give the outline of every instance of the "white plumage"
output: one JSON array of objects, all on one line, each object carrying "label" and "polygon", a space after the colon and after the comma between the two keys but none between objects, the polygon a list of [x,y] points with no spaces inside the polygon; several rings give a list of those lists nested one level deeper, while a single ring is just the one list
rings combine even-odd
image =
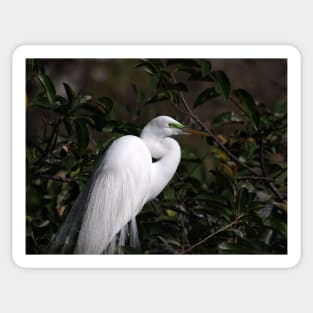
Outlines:
[{"label": "white plumage", "polygon": [[[151,181],[151,165],[152,161],[151,156],[148,151],[142,140],[134,136],[124,136],[114,142],[108,150],[95,173],[91,187],[89,198],[75,250],[75,253],[84,254],[101,254],[108,246],[111,242],[110,252],[114,252],[115,245],[114,238],[116,234],[124,228],[127,228],[127,223],[132,220],[134,233],[131,234],[133,241],[137,241],[136,234],[135,218],[143,206],[146,202]],[[121,234],[119,245],[123,245],[126,238],[127,229]]]},{"label": "white plumage", "polygon": [[[91,254],[114,253],[120,251],[120,247],[124,246],[126,239],[130,236],[130,244],[135,247],[138,243],[138,238],[136,222],[136,216],[147,202],[157,196],[171,180],[177,169],[181,154],[179,144],[169,136],[184,134],[184,126],[172,118],[165,116],[160,116],[150,121],[142,131],[140,137],[128,135],[114,141],[100,161],[85,191],[79,198],[69,214],[63,226],[50,245],[50,252],[54,253],[57,251],[65,253],[73,246],[72,242],[79,232],[77,242],[74,250],[75,254]],[[153,158],[158,160],[153,163]]]}]

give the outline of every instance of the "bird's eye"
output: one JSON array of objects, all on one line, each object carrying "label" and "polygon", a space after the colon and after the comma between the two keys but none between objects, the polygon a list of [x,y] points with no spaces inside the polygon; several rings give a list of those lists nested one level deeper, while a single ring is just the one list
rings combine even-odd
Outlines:
[{"label": "bird's eye", "polygon": [[171,128],[181,129],[185,127],[184,125],[178,122],[172,122],[168,124],[168,127]]}]

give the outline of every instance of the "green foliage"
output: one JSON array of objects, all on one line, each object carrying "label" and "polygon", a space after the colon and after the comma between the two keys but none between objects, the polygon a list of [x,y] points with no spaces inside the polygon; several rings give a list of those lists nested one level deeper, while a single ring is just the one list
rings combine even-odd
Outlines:
[{"label": "green foliage", "polygon": [[[158,198],[147,204],[138,216],[138,223],[141,246],[137,249],[125,247],[124,253],[139,254],[179,254],[183,253],[208,254],[287,254],[287,208],[286,197],[287,187],[286,170],[287,164],[286,137],[287,119],[286,104],[281,101],[268,106],[255,100],[247,91],[242,89],[232,90],[230,81],[225,72],[214,69],[208,60],[187,60],[183,59],[155,60],[140,60],[135,69],[146,73],[152,92],[143,91],[137,82],[132,85],[136,101],[134,116],[138,117],[144,108],[160,101],[169,101],[182,120],[186,111],[185,95],[190,97],[190,82],[207,85],[191,101],[190,109],[209,106],[212,99],[231,104],[232,109],[216,116],[211,122],[211,136],[198,151],[192,151],[182,144],[182,160],[175,177]],[[106,96],[96,99],[91,96],[78,94],[69,84],[64,83],[65,98],[57,94],[53,83],[38,60],[27,60],[27,88],[35,81],[39,82],[29,102],[28,111],[38,108],[48,115],[41,139],[37,142],[28,135],[26,152],[27,158],[27,253],[43,253],[49,241],[61,224],[91,175],[95,165],[114,139],[126,134],[138,135],[142,126],[136,122],[113,118],[114,101]],[[195,127],[203,127],[194,120]],[[181,81],[176,80],[176,74],[181,77]]]}]

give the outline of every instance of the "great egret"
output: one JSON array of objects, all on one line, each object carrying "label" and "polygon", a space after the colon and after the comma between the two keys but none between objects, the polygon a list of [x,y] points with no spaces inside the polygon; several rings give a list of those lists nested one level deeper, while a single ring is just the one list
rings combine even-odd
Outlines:
[{"label": "great egret", "polygon": [[[147,202],[158,196],[175,174],[181,158],[181,152],[179,144],[171,136],[189,133],[206,134],[186,127],[169,116],[158,116],[150,121],[143,129],[139,137],[128,135],[121,137],[113,142],[99,162],[92,177],[85,190],[80,196],[71,210],[59,232],[51,242],[49,250],[50,253],[67,253],[74,248],[74,254],[93,254],[114,253],[124,245],[129,233],[131,246],[137,246],[139,242],[136,223],[136,216]],[[76,239],[75,248],[73,245]],[[153,163],[153,159],[158,160]]]}]

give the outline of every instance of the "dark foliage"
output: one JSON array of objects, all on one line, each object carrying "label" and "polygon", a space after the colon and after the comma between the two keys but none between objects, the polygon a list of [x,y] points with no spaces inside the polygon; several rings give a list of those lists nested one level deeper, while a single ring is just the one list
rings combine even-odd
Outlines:
[{"label": "dark foliage", "polygon": [[[205,156],[189,151],[182,145],[182,161],[174,178],[158,198],[147,204],[138,217],[138,223],[141,245],[140,249],[125,248],[123,253],[140,254],[181,254],[185,253],[214,254],[287,254],[287,162],[287,120],[286,103],[278,102],[269,106],[258,102],[246,90],[240,89],[233,90],[226,73],[212,68],[209,60],[191,60],[173,59],[168,61],[154,60],[139,60],[136,70],[145,71],[154,91],[147,97],[138,85],[132,84],[137,101],[135,116],[140,114],[140,106],[152,106],[155,102],[166,101],[174,107],[178,116],[189,120],[194,127],[207,132],[210,137],[203,141]],[[27,111],[38,108],[48,117],[43,129],[41,139],[36,141],[27,135],[27,253],[42,253],[52,237],[64,220],[67,214],[92,173],[96,162],[113,140],[125,134],[139,134],[142,125],[129,121],[111,119],[111,112],[115,101],[105,96],[98,99],[78,93],[65,83],[66,98],[57,94],[53,83],[38,60],[27,60],[27,90],[31,88],[34,81],[40,82],[40,87],[32,88],[32,95],[27,101]],[[219,115],[208,124],[201,121],[193,109],[201,106],[209,106],[212,98],[219,98],[232,104],[233,109]],[[206,83],[206,88],[189,104],[185,99],[191,82]],[[104,140],[97,142],[91,139],[91,134],[104,133]],[[209,167],[204,161],[207,155],[212,159]],[[178,81],[176,76],[185,77],[184,81]]]}]

